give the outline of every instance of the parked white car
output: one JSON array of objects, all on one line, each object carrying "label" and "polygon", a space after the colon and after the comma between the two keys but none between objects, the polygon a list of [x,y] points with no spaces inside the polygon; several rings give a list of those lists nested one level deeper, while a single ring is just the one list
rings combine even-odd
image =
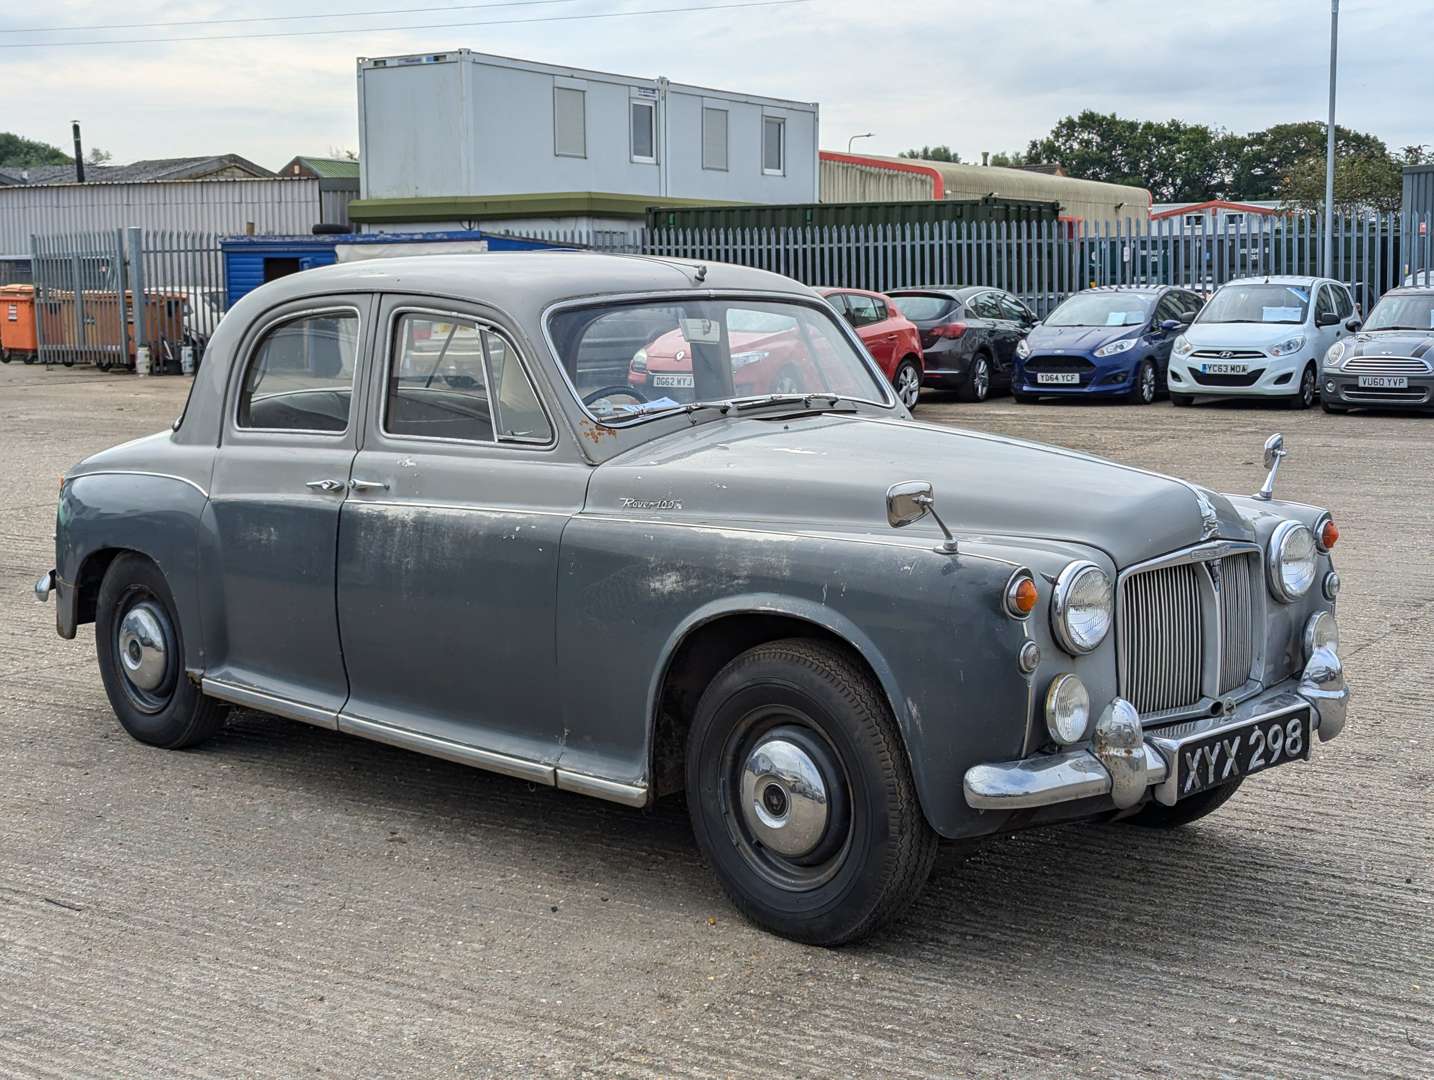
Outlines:
[{"label": "parked white car", "polygon": [[1196,397],[1254,396],[1282,400],[1294,408],[1309,408],[1318,393],[1319,361],[1333,343],[1353,333],[1347,324],[1355,315],[1355,306],[1345,285],[1330,279],[1289,276],[1271,276],[1234,280],[1218,289],[1185,332],[1174,343],[1169,364],[1169,391],[1173,405],[1189,406]]}]

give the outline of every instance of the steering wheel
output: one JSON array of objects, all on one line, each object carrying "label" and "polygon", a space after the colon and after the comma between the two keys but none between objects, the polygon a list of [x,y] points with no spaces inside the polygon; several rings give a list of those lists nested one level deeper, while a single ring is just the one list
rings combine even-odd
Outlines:
[{"label": "steering wheel", "polygon": [[582,397],[583,404],[590,405],[603,398],[618,394],[629,396],[640,404],[647,403],[648,399],[635,389],[629,386],[618,384],[602,387]]}]

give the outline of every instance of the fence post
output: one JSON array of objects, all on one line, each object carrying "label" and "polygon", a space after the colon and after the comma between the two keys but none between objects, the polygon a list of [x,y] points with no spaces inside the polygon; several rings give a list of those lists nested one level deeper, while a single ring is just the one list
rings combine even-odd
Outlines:
[{"label": "fence post", "polygon": [[[133,296],[136,358],[140,345],[149,345],[148,334],[148,308],[145,291],[145,276],[143,264],[143,231],[137,227],[131,227],[127,229],[128,239],[132,288]],[[121,364],[128,366],[129,358],[127,350],[120,360]]]}]

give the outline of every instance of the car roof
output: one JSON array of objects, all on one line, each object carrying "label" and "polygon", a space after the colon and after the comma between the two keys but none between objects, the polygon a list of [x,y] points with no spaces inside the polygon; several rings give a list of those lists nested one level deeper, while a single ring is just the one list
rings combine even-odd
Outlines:
[{"label": "car roof", "polygon": [[1434,281],[1427,285],[1408,285],[1392,288],[1386,291],[1382,296],[1417,296],[1434,294]]},{"label": "car roof", "polygon": [[888,295],[877,291],[851,287],[819,287],[816,291],[826,298],[838,294],[854,294],[866,296],[878,299],[889,299]]},{"label": "car roof", "polygon": [[1224,284],[1237,284],[1264,283],[1280,285],[1299,285],[1309,287],[1327,283],[1342,284],[1331,279],[1316,276],[1300,275],[1269,275],[1251,274],[1232,279]]},{"label": "car roof", "polygon": [[1147,284],[1139,285],[1135,284],[1094,286],[1080,291],[1090,293],[1123,293],[1155,295],[1175,289],[1190,291],[1182,286]]},{"label": "car roof", "polygon": [[958,299],[964,299],[981,292],[997,292],[1009,294],[1008,290],[995,286],[980,285],[966,286],[939,285],[941,286],[915,286],[892,290],[890,295],[898,297],[904,295],[940,295]]}]

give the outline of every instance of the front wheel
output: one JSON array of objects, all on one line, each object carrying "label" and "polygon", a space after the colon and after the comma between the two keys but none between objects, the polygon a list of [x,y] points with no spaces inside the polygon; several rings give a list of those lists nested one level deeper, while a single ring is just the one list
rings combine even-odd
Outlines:
[{"label": "front wheel", "polygon": [[938,843],[920,808],[902,740],[880,689],[846,652],[825,643],[792,638],[758,646],[738,656],[715,677],[702,696],[688,740],[686,769],[689,810],[696,840],[730,899],[752,921],[781,935],[810,944],[839,945],[865,938],[911,903],[927,879]]},{"label": "front wheel", "polygon": [[1132,386],[1127,396],[1129,401],[1136,404],[1149,405],[1155,401],[1157,393],[1157,376],[1154,364],[1150,359],[1145,359],[1137,368]]},{"label": "front wheel", "polygon": [[895,370],[892,382],[900,402],[910,410],[914,410],[919,399],[922,377],[919,365],[913,357],[906,357]]},{"label": "front wheel", "polygon": [[183,641],[172,595],[162,572],[152,561],[133,553],[117,556],[102,579],[96,607],[96,645],[102,679],[114,712],[127,733],[139,741],[167,749],[179,749],[207,740],[221,729],[228,707],[204,695],[184,674]]},{"label": "front wheel", "polygon": [[1177,828],[1196,821],[1215,811],[1234,795],[1243,781],[1237,780],[1209,789],[1179,801],[1173,806],[1168,806],[1152,801],[1131,816],[1121,819],[1122,823],[1143,827],[1161,829]]},{"label": "front wheel", "polygon": [[972,359],[965,380],[958,388],[958,396],[962,401],[971,402],[985,401],[989,395],[991,382],[991,367],[989,358],[984,353],[978,353]]},{"label": "front wheel", "polygon": [[1317,390],[1317,379],[1315,370],[1313,366],[1308,366],[1303,372],[1298,390],[1285,401],[1290,409],[1301,410],[1310,408],[1314,403]]}]

